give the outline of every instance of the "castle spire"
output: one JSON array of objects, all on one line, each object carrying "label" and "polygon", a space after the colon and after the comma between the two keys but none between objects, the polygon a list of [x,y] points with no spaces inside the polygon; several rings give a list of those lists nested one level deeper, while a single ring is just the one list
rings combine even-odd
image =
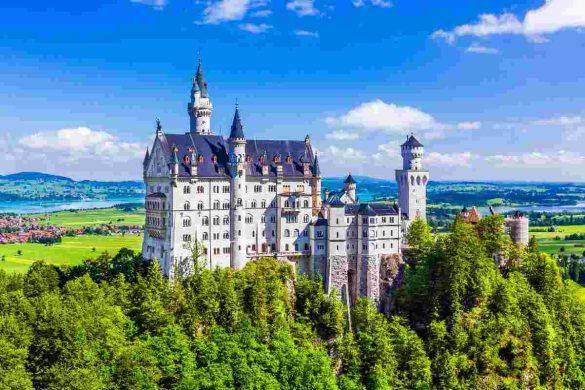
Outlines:
[{"label": "castle spire", "polygon": [[201,97],[205,98],[209,97],[208,94],[208,88],[207,83],[205,80],[203,71],[202,66],[201,58],[199,55],[197,71],[195,79],[197,87],[201,92]]},{"label": "castle spire", "polygon": [[190,119],[190,132],[204,135],[213,134],[211,130],[211,119],[213,110],[213,106],[210,100],[208,92],[208,86],[204,76],[201,59],[201,56],[199,55],[196,73],[192,80],[191,96],[190,101],[187,106]]},{"label": "castle spire", "polygon": [[313,165],[313,174],[318,177],[322,176],[321,175],[321,173],[318,158],[317,154],[315,154]]},{"label": "castle spire", "polygon": [[143,165],[145,169],[150,159],[150,156],[148,146],[146,149],[145,156],[143,161]]},{"label": "castle spire", "polygon": [[245,139],[243,128],[239,112],[239,106],[236,100],[235,111],[233,121],[231,126],[231,130],[229,138],[232,139]]}]

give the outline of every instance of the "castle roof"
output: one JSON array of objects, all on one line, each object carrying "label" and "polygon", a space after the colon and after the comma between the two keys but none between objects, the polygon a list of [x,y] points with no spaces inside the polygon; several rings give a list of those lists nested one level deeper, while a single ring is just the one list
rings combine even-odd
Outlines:
[{"label": "castle roof", "polygon": [[233,121],[231,126],[231,130],[229,138],[232,139],[245,139],[244,133],[243,130],[243,125],[242,125],[238,106],[236,105]]},{"label": "castle roof", "polygon": [[345,215],[365,215],[369,216],[384,215],[398,215],[398,210],[396,205],[392,205],[384,203],[362,203],[358,204],[349,204],[345,205]]},{"label": "castle roof", "polygon": [[199,61],[199,62],[195,79],[196,83],[195,84],[197,88],[201,93],[201,97],[206,98],[208,97],[208,86],[206,81],[205,80],[202,67],[201,61]]},{"label": "castle roof", "polygon": [[404,142],[401,146],[419,147],[423,147],[424,145],[421,143],[411,134],[412,135],[408,136],[406,142]]},{"label": "castle roof", "polygon": [[[246,175],[262,177],[262,164],[259,157],[266,154],[265,163],[269,166],[268,177],[275,177],[277,173],[277,165],[282,165],[282,176],[287,177],[304,177],[303,161],[314,161],[313,149],[303,141],[287,140],[247,140],[245,151],[249,161],[246,165]],[[229,177],[228,160],[228,148],[226,140],[222,136],[191,133],[184,134],[163,134],[161,138],[162,145],[170,157],[173,145],[178,149],[177,154],[181,156],[190,155],[189,148],[194,148],[202,158],[202,162],[198,163],[197,175],[203,177]],[[182,160],[179,164],[179,177],[191,177],[190,168]],[[282,156],[281,163],[275,163],[275,156]],[[286,162],[285,156],[290,156],[290,162]]]},{"label": "castle roof", "polygon": [[345,180],[344,183],[347,184],[356,184],[356,182],[350,173]]}]

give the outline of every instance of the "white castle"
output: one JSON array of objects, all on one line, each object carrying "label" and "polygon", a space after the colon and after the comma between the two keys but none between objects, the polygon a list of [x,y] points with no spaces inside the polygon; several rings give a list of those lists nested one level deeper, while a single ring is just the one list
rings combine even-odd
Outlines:
[{"label": "white castle", "polygon": [[145,259],[159,261],[164,274],[171,278],[178,265],[190,260],[195,241],[203,247],[202,256],[207,267],[224,267],[243,268],[248,262],[264,257],[272,257],[292,263],[299,272],[323,276],[326,292],[334,288],[352,300],[359,296],[380,297],[381,260],[400,253],[408,223],[416,217],[426,219],[426,189],[430,174],[422,166],[423,146],[412,134],[401,147],[403,167],[395,172],[398,188],[398,204],[360,203],[356,195],[356,182],[350,174],[345,181],[343,191],[322,193],[319,163],[308,135],[302,140],[258,140],[246,138],[237,104],[228,140],[213,133],[211,124],[213,109],[200,62],[192,84],[190,101],[187,107],[190,120],[190,131],[179,134],[164,133],[158,120],[152,149],[146,152],[143,169],[146,192],[146,221],[142,252]]}]

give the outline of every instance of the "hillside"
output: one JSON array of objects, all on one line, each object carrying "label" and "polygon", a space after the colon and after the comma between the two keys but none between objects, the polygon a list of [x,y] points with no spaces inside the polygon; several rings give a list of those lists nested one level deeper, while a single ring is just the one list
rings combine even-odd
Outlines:
[{"label": "hillside", "polygon": [[83,180],[77,181],[67,177],[54,175],[38,172],[21,172],[0,177],[0,201],[38,200],[47,201],[69,201],[91,199],[104,200],[123,197],[135,196],[143,193],[143,183],[138,181],[127,181],[115,182]]}]

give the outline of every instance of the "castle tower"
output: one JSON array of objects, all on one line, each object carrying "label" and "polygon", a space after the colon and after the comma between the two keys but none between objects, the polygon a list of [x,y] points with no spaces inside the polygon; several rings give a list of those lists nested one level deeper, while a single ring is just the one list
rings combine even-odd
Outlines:
[{"label": "castle tower", "polygon": [[231,176],[231,235],[231,267],[237,269],[243,268],[246,263],[246,252],[247,248],[246,244],[245,203],[246,194],[245,190],[246,172],[246,163],[245,159],[246,153],[246,142],[240,117],[238,105],[236,103],[236,107],[230,134],[228,139],[229,153],[229,165]]},{"label": "castle tower", "polygon": [[349,197],[350,197],[352,201],[356,202],[357,201],[356,196],[356,192],[357,184],[356,182],[350,173],[344,182],[344,190]]},{"label": "castle tower", "polygon": [[429,171],[422,168],[422,158],[424,151],[424,146],[411,134],[401,146],[401,153],[403,160],[403,164],[402,169],[396,171],[396,179],[398,186],[398,202],[402,213],[411,221],[418,217],[426,221],[426,189],[429,178]]},{"label": "castle tower", "polygon": [[205,80],[200,59],[195,77],[193,77],[190,101],[188,104],[188,112],[190,119],[190,131],[199,134],[213,134],[211,131],[211,120],[213,107],[208,94],[208,87]]},{"label": "castle tower", "polygon": [[322,178],[318,158],[315,153],[313,164],[313,168],[312,172],[313,174],[312,193],[312,197],[313,211],[315,215],[320,211],[322,203],[321,192],[321,182]]}]

